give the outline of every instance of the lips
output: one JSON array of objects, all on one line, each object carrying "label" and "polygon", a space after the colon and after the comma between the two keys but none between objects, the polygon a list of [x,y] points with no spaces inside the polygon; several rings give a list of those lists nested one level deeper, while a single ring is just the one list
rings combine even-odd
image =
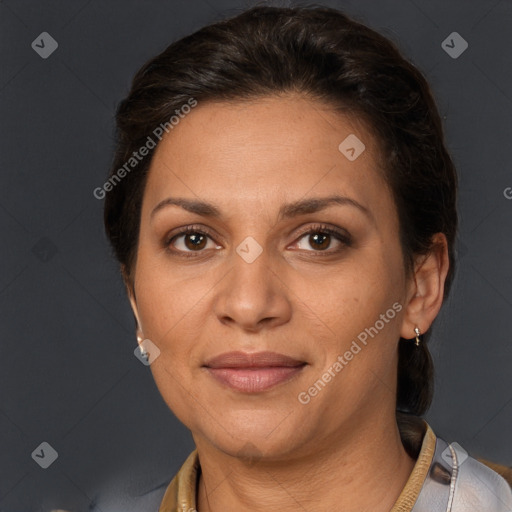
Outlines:
[{"label": "lips", "polygon": [[228,352],[215,357],[206,362],[204,366],[211,368],[254,368],[277,367],[292,367],[304,364],[304,361],[300,361],[276,352],[259,352],[255,353],[235,352]]},{"label": "lips", "polygon": [[289,380],[302,371],[306,363],[288,356],[274,352],[247,353],[243,352],[228,352],[215,357],[207,361],[204,366],[212,377],[224,385],[241,392],[252,393],[265,391],[279,384]]}]

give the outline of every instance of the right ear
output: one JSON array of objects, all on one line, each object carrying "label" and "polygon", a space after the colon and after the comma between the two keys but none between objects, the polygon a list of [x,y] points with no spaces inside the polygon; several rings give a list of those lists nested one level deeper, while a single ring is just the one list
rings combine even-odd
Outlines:
[{"label": "right ear", "polygon": [[142,331],[135,294],[134,285],[124,264],[121,264],[121,273],[125,287],[136,322],[136,332],[137,340],[139,344],[144,340],[144,336]]}]

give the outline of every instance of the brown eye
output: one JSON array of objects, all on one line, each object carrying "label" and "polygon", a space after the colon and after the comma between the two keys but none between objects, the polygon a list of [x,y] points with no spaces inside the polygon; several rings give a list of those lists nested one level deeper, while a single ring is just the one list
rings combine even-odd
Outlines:
[{"label": "brown eye", "polygon": [[192,226],[187,228],[176,234],[169,239],[165,241],[165,245],[169,250],[176,254],[183,253],[202,253],[204,249],[220,249],[221,247],[215,243],[209,234]]},{"label": "brown eye", "polygon": [[320,226],[315,226],[303,233],[296,243],[296,248],[312,252],[324,252],[328,254],[339,252],[352,245],[352,240],[350,236],[345,230],[340,230],[328,226],[322,225]]},{"label": "brown eye", "polygon": [[309,243],[314,249],[324,250],[328,248],[331,242],[331,238],[329,234],[320,233],[317,233],[309,235]]},{"label": "brown eye", "polygon": [[187,248],[191,250],[198,250],[203,249],[206,245],[207,237],[202,234],[198,233],[189,233],[184,235],[184,243]]}]

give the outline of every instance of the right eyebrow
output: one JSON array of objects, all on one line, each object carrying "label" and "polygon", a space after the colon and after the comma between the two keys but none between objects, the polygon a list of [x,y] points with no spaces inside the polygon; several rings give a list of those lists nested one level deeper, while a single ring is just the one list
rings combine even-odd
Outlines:
[{"label": "right eyebrow", "polygon": [[180,207],[192,213],[195,213],[202,216],[220,218],[221,214],[220,210],[212,204],[204,201],[194,200],[182,198],[174,198],[170,197],[158,203],[156,207],[152,211],[150,215],[151,218],[159,211],[168,206],[175,205]]}]

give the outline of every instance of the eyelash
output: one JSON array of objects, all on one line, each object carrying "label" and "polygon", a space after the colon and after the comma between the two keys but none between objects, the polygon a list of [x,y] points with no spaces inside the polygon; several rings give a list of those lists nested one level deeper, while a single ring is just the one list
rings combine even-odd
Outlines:
[{"label": "eyelash", "polygon": [[[198,226],[192,225],[184,228],[170,237],[167,237],[164,243],[166,250],[174,255],[186,257],[198,257],[193,254],[195,253],[199,254],[205,251],[183,251],[171,249],[170,246],[175,240],[181,236],[193,233],[208,236],[213,241],[212,234],[209,230]],[[352,247],[352,238],[344,231],[321,224],[318,224],[307,229],[299,234],[297,241],[303,238],[304,236],[314,234],[325,234],[330,235],[337,239],[344,247]],[[343,248],[335,250],[312,250],[306,252],[311,252],[316,253],[320,256],[324,254],[329,255],[341,252]]]}]

